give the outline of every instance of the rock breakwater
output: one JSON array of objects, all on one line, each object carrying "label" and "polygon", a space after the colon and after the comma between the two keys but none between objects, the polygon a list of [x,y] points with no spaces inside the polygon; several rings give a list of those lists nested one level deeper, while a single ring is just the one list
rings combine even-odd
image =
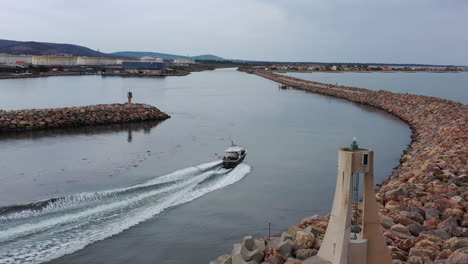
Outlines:
[{"label": "rock breakwater", "polygon": [[47,109],[35,109],[4,111],[0,110],[0,132],[32,130],[65,127],[75,127],[92,125],[111,124],[143,121],[156,120],[164,120],[170,117],[167,113],[162,112],[156,107],[145,104],[103,104],[99,105],[95,105],[76,107],[55,108]]},{"label": "rock breakwater", "polygon": [[[408,263],[417,264],[432,263],[449,264],[468,263],[468,177],[466,168],[468,155],[468,127],[467,123],[468,109],[466,105],[448,100],[426,96],[394,93],[386,91],[374,91],[355,87],[339,86],[304,80],[263,71],[255,71],[256,75],[302,90],[342,98],[355,102],[376,107],[397,116],[408,124],[413,132],[411,145],[403,152],[400,164],[380,187],[376,195],[379,206],[379,213],[385,238],[392,255],[393,263]],[[264,237],[254,243],[259,246],[261,240],[265,246],[249,247],[249,237],[244,238],[244,243],[236,246],[231,254],[223,256],[212,262],[216,264],[225,263],[288,263],[314,263],[309,257],[315,255],[320,246],[328,224],[329,216],[314,216],[303,219],[298,225],[290,227],[287,232],[270,239]],[[255,250],[261,251],[263,257],[261,261],[257,261],[258,254]]]}]

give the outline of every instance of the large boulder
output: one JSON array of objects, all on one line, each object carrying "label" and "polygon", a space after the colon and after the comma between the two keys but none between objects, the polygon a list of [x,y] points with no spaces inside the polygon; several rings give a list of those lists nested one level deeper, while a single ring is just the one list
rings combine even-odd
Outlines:
[{"label": "large boulder", "polygon": [[426,220],[431,219],[439,219],[440,215],[439,211],[437,209],[433,208],[426,208],[425,211],[425,218]]},{"label": "large boulder", "polygon": [[427,230],[429,231],[424,231],[419,234],[426,234],[437,237],[443,240],[447,240],[451,238],[451,235],[446,232],[442,230]]},{"label": "large boulder", "polygon": [[278,237],[272,237],[268,242],[266,248],[270,249],[274,249],[278,252],[283,256],[288,257],[291,255],[294,243],[292,240],[288,239],[287,239],[284,241],[280,240],[282,239]]},{"label": "large boulder", "polygon": [[419,223],[423,223],[424,221],[424,217],[420,214],[417,212],[413,212],[404,211],[400,212],[400,215],[404,216],[414,221]]},{"label": "large boulder", "polygon": [[408,255],[408,253],[406,251],[402,250],[397,247],[391,246],[387,247],[389,248],[392,258],[392,259],[396,259],[404,261],[407,259]]},{"label": "large boulder", "polygon": [[284,263],[285,264],[301,264],[302,262],[302,260],[300,260],[292,258],[288,258]]},{"label": "large boulder", "polygon": [[464,214],[464,211],[460,209],[456,208],[448,208],[443,212],[442,217],[442,219],[445,219],[449,217],[453,217],[454,219],[458,221],[462,219]]},{"label": "large boulder", "polygon": [[304,260],[311,257],[316,255],[319,252],[315,249],[301,249],[297,251],[296,252],[296,258],[300,260]]},{"label": "large boulder", "polygon": [[464,247],[457,250],[451,254],[446,263],[447,264],[464,264],[468,263],[468,247]]},{"label": "large boulder", "polygon": [[305,228],[304,229],[305,232],[309,232],[313,234],[316,237],[320,236],[320,234],[325,233],[314,226],[312,225],[310,225]]},{"label": "large boulder", "polygon": [[392,230],[388,230],[384,232],[383,235],[388,237],[392,239],[392,240],[403,239],[415,239],[415,237],[411,235],[407,234]]},{"label": "large boulder", "polygon": [[281,241],[285,241],[289,239],[292,240],[292,238],[291,234],[286,232],[282,232],[280,237]]},{"label": "large boulder", "polygon": [[423,231],[424,231],[424,229],[423,225],[422,225],[418,223],[413,223],[415,224],[411,224],[407,226],[407,227],[409,231],[412,235],[417,236]]},{"label": "large boulder", "polygon": [[452,217],[449,217],[437,225],[437,229],[442,230],[450,234],[454,231],[455,233],[457,230],[458,224],[456,220]]},{"label": "large boulder", "polygon": [[380,222],[383,228],[384,227],[386,229],[392,229],[390,228],[396,224],[390,219],[385,217],[384,217],[380,217]]},{"label": "large boulder", "polygon": [[400,239],[393,241],[393,243],[392,244],[400,249],[404,250],[405,251],[409,251],[414,245],[414,240],[408,239]]},{"label": "large boulder", "polygon": [[446,264],[447,260],[448,259],[438,259],[440,260],[428,261],[424,262],[424,264]]},{"label": "large boulder", "polygon": [[410,233],[409,228],[400,224],[398,224],[393,226],[392,226],[391,230],[394,231],[409,235],[410,235]]},{"label": "large boulder", "polygon": [[[412,247],[409,252],[409,256],[415,256],[421,258],[425,261],[429,261],[434,260],[436,256],[436,252],[435,252],[432,250],[426,248],[416,247]],[[416,257],[415,259],[417,259]]]},{"label": "large boulder", "polygon": [[305,248],[312,248],[314,244],[315,237],[312,233],[304,231],[299,231],[295,233],[297,234],[296,235],[294,240],[294,244],[295,243]]},{"label": "large boulder", "polygon": [[385,193],[386,196],[395,197],[401,196],[405,196],[409,193],[408,192],[405,188],[401,187],[395,189],[393,189],[386,192]]},{"label": "large boulder", "polygon": [[437,229],[437,225],[442,221],[436,218],[431,218],[426,220],[425,220],[423,224],[424,228],[427,230],[432,230]]},{"label": "large boulder", "polygon": [[288,233],[292,236],[292,240],[294,240],[296,232],[302,230],[301,228],[300,228],[295,225],[291,226],[288,229]]},{"label": "large boulder", "polygon": [[453,251],[455,251],[461,248],[468,247],[468,238],[465,238],[461,239],[457,239],[451,243],[450,244],[450,249]]},{"label": "large boulder", "polygon": [[262,263],[264,264],[284,264],[285,261],[283,257],[274,255],[274,256],[269,257],[265,262]]}]

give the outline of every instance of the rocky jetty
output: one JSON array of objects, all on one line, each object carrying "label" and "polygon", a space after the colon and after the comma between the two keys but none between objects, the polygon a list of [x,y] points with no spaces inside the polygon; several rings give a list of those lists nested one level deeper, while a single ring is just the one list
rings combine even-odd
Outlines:
[{"label": "rocky jetty", "polygon": [[[376,107],[397,116],[409,125],[413,132],[411,145],[403,152],[399,165],[388,178],[381,184],[376,196],[378,202],[382,229],[393,259],[393,263],[430,264],[455,264],[468,263],[468,177],[466,168],[468,155],[468,107],[463,104],[439,98],[417,95],[394,93],[386,91],[375,91],[354,87],[338,86],[309,81],[262,71],[250,73],[302,90],[346,99],[355,102]],[[244,243],[235,246],[233,252],[217,259],[211,264],[266,263],[306,264],[313,263],[313,257],[319,248],[328,223],[329,216],[313,216],[302,220],[298,225],[290,227],[288,231],[277,237],[255,240],[254,248],[249,237],[244,238]],[[264,257],[259,260],[260,255]]]},{"label": "rocky jetty", "polygon": [[65,127],[75,127],[92,125],[111,124],[155,120],[164,120],[170,117],[170,116],[162,112],[157,108],[146,104],[103,104],[101,105],[95,105],[76,107],[57,108],[49,109],[32,109],[24,110],[4,111],[0,110],[0,132],[32,130]]}]

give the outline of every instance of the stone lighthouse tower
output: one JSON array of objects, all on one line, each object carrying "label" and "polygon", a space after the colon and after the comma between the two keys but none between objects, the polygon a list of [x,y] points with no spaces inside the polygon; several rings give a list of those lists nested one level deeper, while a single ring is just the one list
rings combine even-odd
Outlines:
[{"label": "stone lighthouse tower", "polygon": [[[318,263],[347,264],[392,264],[392,259],[384,239],[377,210],[377,205],[374,188],[373,161],[373,151],[368,149],[362,149],[357,146],[356,140],[354,140],[350,148],[340,148],[338,155],[338,171],[335,195],[331,214],[328,227],[318,254]],[[363,214],[361,226],[357,228],[352,228],[352,213],[353,207],[356,208],[359,201],[359,177],[363,177]]]}]

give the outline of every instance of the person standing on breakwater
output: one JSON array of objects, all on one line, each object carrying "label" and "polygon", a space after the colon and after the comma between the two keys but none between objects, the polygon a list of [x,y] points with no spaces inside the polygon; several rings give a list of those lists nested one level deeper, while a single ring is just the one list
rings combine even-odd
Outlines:
[{"label": "person standing on breakwater", "polygon": [[128,103],[129,105],[133,102],[131,102],[133,95],[131,91],[128,91],[127,97],[128,99]]}]

